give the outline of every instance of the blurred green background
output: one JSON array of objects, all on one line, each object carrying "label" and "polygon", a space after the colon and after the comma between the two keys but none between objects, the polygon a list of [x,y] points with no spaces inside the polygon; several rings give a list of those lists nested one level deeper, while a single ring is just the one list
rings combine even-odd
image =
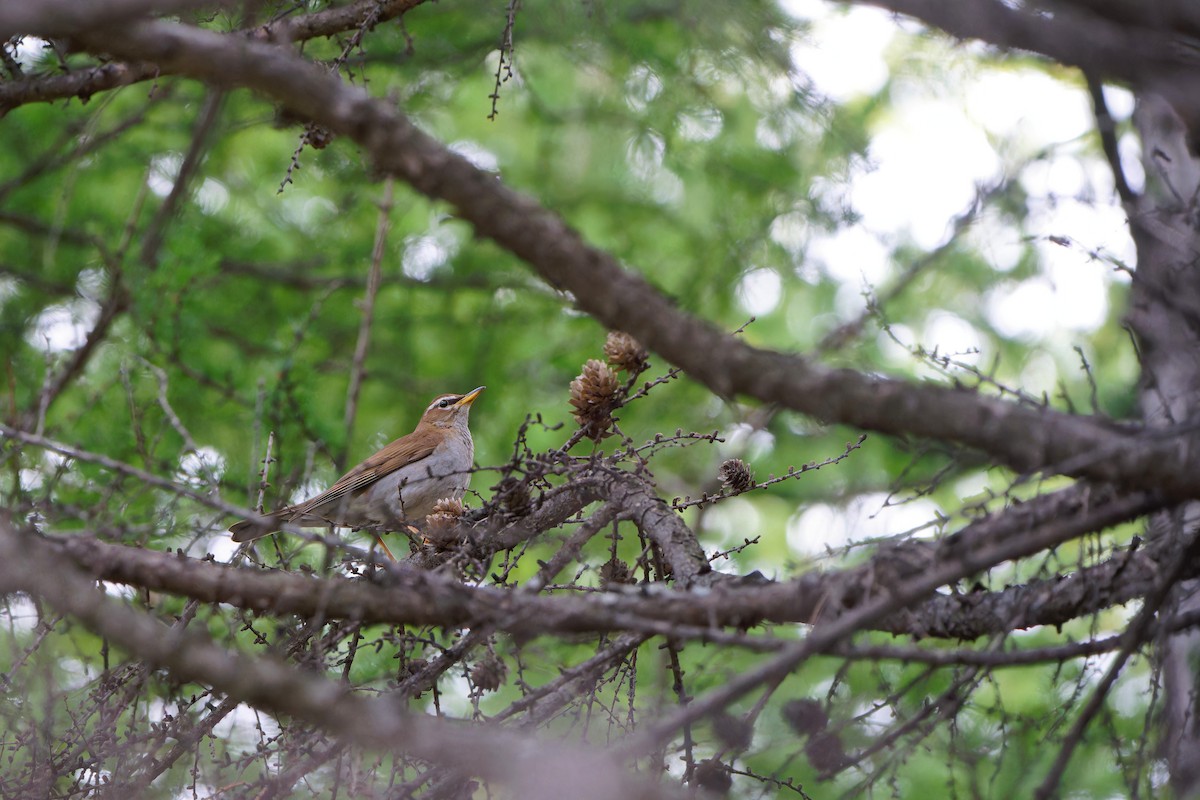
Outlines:
[{"label": "blurred green background", "polygon": [[[489,386],[471,414],[478,464],[503,465],[528,414],[564,429],[530,428],[534,450],[557,446],[571,433],[567,387],[586,359],[600,357],[606,331],[444,207],[396,184],[360,403],[352,427],[344,426],[346,398],[383,186],[351,143],[303,149],[285,186],[303,128],[261,98],[240,90],[224,96],[194,178],[164,230],[157,259],[145,259],[146,236],[194,140],[209,88],[167,76],[90,98],[17,107],[0,121],[0,347],[5,374],[5,416],[53,438],[182,482],[245,508],[254,505],[268,433],[276,438],[268,508],[310,493],[412,426],[433,395]],[[1137,360],[1120,321],[1124,289],[1119,259],[1092,250],[1094,279],[1107,304],[1097,325],[1016,333],[997,322],[988,299],[1047,279],[1046,238],[1029,218],[1065,201],[1112,207],[1102,181],[1062,199],[1027,176],[1071,161],[1090,176],[1103,164],[1092,136],[1036,142],[985,132],[1000,164],[972,219],[934,248],[901,230],[872,236],[884,255],[878,281],[864,281],[855,264],[818,262],[812,244],[865,228],[851,188],[880,157],[873,146],[915,95],[959,108],[979,75],[1026,76],[1040,69],[1022,58],[996,59],[900,26],[879,53],[887,77],[869,92],[832,98],[794,63],[795,48],[820,47],[819,28],[847,12],[817,4],[822,23],[771,2],[522,3],[515,25],[515,65],[491,116],[505,6],[469,1],[426,4],[370,33],[340,61],[343,76],[394,102],[431,134],[559,214],[690,312],[731,330],[764,347],[814,354],[832,364],[969,386],[1067,409],[1127,417],[1133,408]],[[1013,476],[976,458],[925,443],[872,437],[846,460],[701,512],[686,512],[709,552],[759,542],[715,563],[719,569],[781,577],[858,560],[868,551],[844,545],[915,530],[925,536],[960,527],[966,511],[1000,504]],[[1053,751],[1039,747],[1066,696],[1086,682],[1089,670],[1024,669],[970,677],[905,665],[818,660],[790,679],[777,699],[829,696],[841,711],[845,746],[860,750],[901,715],[918,713],[957,677],[975,690],[953,725],[941,725],[838,780],[837,792],[851,793],[876,770],[896,776],[895,794],[1019,795]],[[745,457],[759,479],[841,454],[858,433],[714,395],[681,375],[620,412],[621,429],[639,442],[664,432],[720,430],[727,442],[665,449],[651,463],[664,498],[711,492],[723,458]],[[7,460],[0,501],[51,532],[90,531],[129,543],[228,557],[227,517],[91,465],[71,464],[28,448]],[[1108,716],[1108,741],[1086,741],[1066,780],[1078,796],[1111,796],[1131,779],[1095,763],[1136,745],[1144,728],[1141,701]],[[775,710],[763,717],[747,768],[808,784],[815,775]],[[69,364],[114,290],[123,298],[107,334],[39,422],[38,398],[48,378]],[[693,695],[752,664],[750,653],[694,648],[684,654]],[[531,675],[584,658],[594,643],[524,644]],[[647,706],[674,701],[659,681],[664,656],[647,650],[637,665]],[[22,54],[27,74],[60,70],[57,56],[29,40]],[[1027,572],[1073,567],[1098,551],[1068,546]],[[363,682],[386,680],[395,663],[387,652],[356,662]],[[94,674],[98,643],[79,635],[61,648]],[[303,43],[308,57],[341,60],[347,37]],[[489,497],[495,472],[474,476],[472,506]],[[583,556],[593,570],[607,558],[608,542],[597,539]],[[832,348],[821,341],[862,314],[861,326]],[[734,780],[747,797],[795,792]],[[1019,634],[1030,646],[1058,639],[1054,631]],[[1051,74],[1064,92],[1083,92],[1071,75]],[[510,685],[486,702],[501,708],[517,696]],[[201,22],[220,31],[238,26],[223,14]],[[1000,569],[989,579],[999,587],[1021,573]],[[1001,269],[989,249],[1003,245],[1010,253]],[[652,378],[670,368],[652,355]],[[1089,241],[1063,245],[1087,256]],[[528,558],[512,577],[537,570]]]}]

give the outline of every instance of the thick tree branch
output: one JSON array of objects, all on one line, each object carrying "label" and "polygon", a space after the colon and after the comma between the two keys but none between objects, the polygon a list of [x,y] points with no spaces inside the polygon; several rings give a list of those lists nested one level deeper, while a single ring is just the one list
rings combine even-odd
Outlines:
[{"label": "thick tree branch", "polygon": [[[915,569],[910,574],[860,605],[832,619],[818,621],[805,639],[792,645],[761,664],[728,680],[725,684],[631,736],[616,749],[622,757],[633,757],[652,752],[675,736],[678,731],[722,709],[761,686],[775,685],[808,659],[842,645],[855,632],[875,627],[892,615],[901,613],[941,586],[1011,559],[1020,557],[1081,535],[1081,520],[1055,520],[1023,536],[996,542],[988,542],[952,558]],[[1144,510],[1138,510],[1138,501],[1146,502],[1145,498],[1122,498],[1109,512],[1107,526]]]},{"label": "thick tree branch", "polygon": [[231,5],[230,0],[93,0],[84,4],[73,0],[40,0],[36,4],[22,0],[0,0],[0,40],[6,40],[17,35],[29,35],[47,38],[69,35],[80,30],[117,26],[152,15],[170,15],[202,8]]},{"label": "thick tree branch", "polygon": [[651,485],[629,473],[619,472],[610,476],[611,483],[608,495],[613,503],[624,510],[624,516],[631,519],[643,533],[658,545],[671,569],[675,582],[687,587],[695,580],[711,573],[711,566],[693,531],[685,524],[681,516],[670,508],[665,501],[656,494]]},{"label": "thick tree branch", "polygon": [[1149,89],[1163,94],[1195,132],[1200,121],[1200,104],[1195,89],[1196,51],[1187,37],[1165,26],[1157,4],[1125,3],[1120,19],[1102,16],[1083,7],[1092,3],[1062,2],[1016,5],[998,0],[858,0],[913,17],[957,37],[978,39],[1005,49],[1031,51],[1097,76],[1128,82],[1140,89]]},{"label": "thick tree branch", "polygon": [[351,744],[399,752],[508,784],[517,796],[544,798],[579,797],[600,800],[675,796],[678,792],[634,778],[608,757],[553,741],[533,738],[486,726],[461,724],[420,713],[408,713],[393,698],[356,696],[340,684],[269,657],[251,658],[222,649],[196,630],[168,629],[156,620],[105,597],[82,572],[64,562],[38,537],[19,534],[0,522],[0,592],[24,591],[79,619],[85,626],[151,665],[168,670],[175,680],[199,682],[254,706],[310,722]]},{"label": "thick tree branch", "polygon": [[866,565],[842,572],[808,573],[788,582],[762,583],[725,578],[695,591],[679,591],[657,584],[598,594],[548,596],[465,585],[450,577],[415,568],[399,568],[380,584],[338,577],[319,579],[305,574],[238,568],[173,554],[114,545],[81,536],[48,539],[55,552],[97,579],[270,613],[371,622],[477,628],[485,625],[520,635],[622,631],[700,639],[722,627],[747,627],[761,621],[782,623],[833,622],[883,599],[886,612],[865,624],[891,632],[964,639],[1042,624],[1056,624],[1134,598],[1151,586],[1160,568],[1146,552],[1123,556],[1067,579],[1039,582],[998,592],[929,597],[908,613],[900,613],[890,599],[914,577],[935,572],[948,584],[1010,559],[1020,557],[1142,514],[1158,506],[1147,497],[1097,497],[1082,507],[1077,492],[1054,503],[1043,503],[1039,514],[1003,516],[974,524],[938,549],[914,542],[911,554],[887,549]]},{"label": "thick tree branch", "polygon": [[[0,116],[19,105],[77,97],[85,101],[96,93],[139,82],[154,79],[166,73],[158,64],[115,62],[73,71],[64,75],[36,76],[0,84]],[[426,0],[358,0],[348,5],[272,22],[242,34],[266,41],[293,42],[328,36],[358,28],[369,22],[373,25],[399,17]],[[91,24],[68,23],[81,11],[60,18],[54,11],[59,5],[76,9],[91,9],[93,4],[83,5],[72,0],[51,6],[40,3],[26,3],[21,0],[7,0],[0,8],[0,24],[10,23],[7,27],[20,33],[35,34],[37,30],[57,30],[72,33],[97,27]],[[161,0],[123,0],[134,12],[150,5],[165,11]],[[196,2],[174,0],[178,6],[196,6]],[[7,9],[14,12],[12,16],[2,16]]]}]

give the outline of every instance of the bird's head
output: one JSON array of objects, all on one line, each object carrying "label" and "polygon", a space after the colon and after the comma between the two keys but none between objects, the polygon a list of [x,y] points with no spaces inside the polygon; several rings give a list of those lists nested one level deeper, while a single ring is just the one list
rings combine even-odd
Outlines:
[{"label": "bird's head", "polygon": [[421,425],[433,425],[439,427],[466,426],[471,406],[486,387],[480,386],[465,394],[444,394],[435,398],[426,409],[421,420]]}]

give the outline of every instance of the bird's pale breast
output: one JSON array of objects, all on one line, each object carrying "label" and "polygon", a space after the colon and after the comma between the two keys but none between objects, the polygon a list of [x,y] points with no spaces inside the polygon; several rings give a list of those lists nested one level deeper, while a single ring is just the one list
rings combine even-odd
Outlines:
[{"label": "bird's pale breast", "polygon": [[375,521],[384,524],[401,520],[421,523],[437,501],[449,497],[460,498],[470,482],[470,471],[473,465],[473,444],[468,434],[453,429],[451,433],[428,457],[385,476],[368,488],[361,499],[366,501],[366,514]]}]

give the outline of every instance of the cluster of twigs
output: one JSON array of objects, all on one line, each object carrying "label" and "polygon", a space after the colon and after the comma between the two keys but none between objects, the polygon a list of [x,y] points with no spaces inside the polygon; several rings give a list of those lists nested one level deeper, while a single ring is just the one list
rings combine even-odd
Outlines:
[{"label": "cluster of twigs", "polygon": [[[306,611],[287,612],[281,596],[251,586],[273,575],[273,564],[328,581],[344,574],[352,585],[390,591],[416,567],[446,590],[453,585],[507,587],[525,597],[535,593],[614,591],[641,583],[699,585],[713,574],[697,540],[653,489],[652,457],[666,448],[722,441],[716,432],[660,434],[641,445],[620,429],[617,412],[676,374],[634,388],[649,365],[646,352],[625,334],[610,334],[605,350],[609,362],[628,372],[622,383],[605,363],[592,360],[571,386],[570,401],[578,425],[559,446],[535,453],[526,439],[531,425],[551,426],[532,416],[520,427],[509,463],[489,470],[501,476],[481,507],[466,511],[460,503],[443,503],[412,538],[412,554],[401,564],[384,563],[336,538],[310,535],[297,541],[319,543],[327,554],[318,570],[291,543],[275,543],[272,557],[253,557],[262,567],[217,579],[227,590],[207,594],[204,572],[219,566],[210,556],[163,583],[186,562],[138,565],[133,551],[87,549],[87,537],[60,538],[54,530],[73,509],[55,506],[53,482],[38,502],[17,503],[0,539],[14,548],[38,534],[47,535],[58,553],[38,543],[25,558],[60,558],[103,579],[168,593],[151,602],[149,611],[181,633],[200,620],[211,624],[228,613],[202,603],[205,598],[232,604],[236,625],[254,646],[265,646],[295,662],[335,674],[359,689],[441,709],[444,699],[469,702],[472,717],[551,724],[559,715],[600,702],[616,715],[622,684],[633,690],[636,655],[654,627],[602,638],[593,655],[548,683],[536,677],[545,667],[510,638],[511,620],[466,616],[469,632],[458,632],[460,624],[372,624],[369,615],[346,613],[331,596]],[[142,702],[172,696],[171,686],[136,665],[156,662],[144,640],[116,640],[134,659],[120,663],[83,661],[94,674],[89,702],[74,709],[75,724],[59,746],[92,754],[83,762],[43,757],[18,733],[27,756],[7,778],[9,790],[69,780],[79,790],[108,785],[142,790],[167,772],[178,771],[219,725],[235,721],[235,730],[244,730],[248,712],[239,693],[221,685],[170,702],[135,739],[119,735],[102,744],[94,722],[135,717]],[[210,782],[219,774],[259,775],[246,785],[282,792],[352,758],[362,770],[365,758],[335,733],[306,720],[253,725],[256,745],[198,770]],[[32,447],[62,455],[60,471],[92,463],[116,478],[127,477],[172,498],[170,507],[238,512],[215,496],[117,461],[6,426],[6,459],[20,459]],[[421,760],[401,759],[371,768],[375,781],[401,781],[408,791],[438,796],[460,770]],[[33,680],[22,667],[65,620],[59,615],[17,656],[10,681]],[[695,783],[709,787],[725,773],[720,759],[702,762],[689,751],[687,767]],[[557,528],[565,537],[528,577],[525,560]],[[49,589],[39,580],[24,584],[15,574],[21,558],[6,567],[4,582],[37,596]],[[256,493],[262,506],[275,444],[268,435]],[[164,372],[158,371],[160,401],[172,426],[188,431],[167,401]],[[606,534],[601,563],[589,563],[584,553],[590,539]],[[512,697],[507,707],[484,709],[484,696],[502,691]],[[447,680],[456,675],[466,681],[467,693],[446,698]],[[679,644],[672,644],[672,672],[683,682]],[[582,439],[615,446],[575,454]],[[771,486],[778,478],[736,487],[735,493]],[[290,765],[281,773],[266,767],[276,758]],[[243,549],[231,555],[232,565],[254,553]],[[221,525],[218,515],[204,524],[211,530]],[[132,610],[109,609],[116,619]]]}]

